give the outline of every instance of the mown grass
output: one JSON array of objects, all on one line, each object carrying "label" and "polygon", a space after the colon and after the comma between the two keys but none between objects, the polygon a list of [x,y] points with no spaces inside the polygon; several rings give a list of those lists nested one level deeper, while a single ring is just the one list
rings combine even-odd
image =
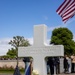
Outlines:
[{"label": "mown grass", "polygon": [[[9,73],[14,74],[14,71],[16,70],[0,70],[0,73]],[[21,74],[24,73],[24,70],[21,70],[20,72]]]},{"label": "mown grass", "polygon": [[12,71],[0,70],[0,73],[14,73],[14,71]]}]

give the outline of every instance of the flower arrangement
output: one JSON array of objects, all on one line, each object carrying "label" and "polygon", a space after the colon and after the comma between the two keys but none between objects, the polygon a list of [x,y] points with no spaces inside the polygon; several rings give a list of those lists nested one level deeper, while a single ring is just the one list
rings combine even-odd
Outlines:
[{"label": "flower arrangement", "polygon": [[33,70],[32,73],[32,75],[39,75],[39,72],[37,70]]}]

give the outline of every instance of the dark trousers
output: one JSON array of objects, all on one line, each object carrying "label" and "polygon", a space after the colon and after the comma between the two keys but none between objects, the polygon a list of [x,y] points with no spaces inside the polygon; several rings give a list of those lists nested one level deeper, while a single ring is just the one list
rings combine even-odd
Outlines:
[{"label": "dark trousers", "polygon": [[60,65],[58,63],[56,66],[56,74],[59,74],[60,72]]},{"label": "dark trousers", "polygon": [[54,75],[54,66],[52,65],[48,66],[50,67],[50,71],[51,75]]},{"label": "dark trousers", "polygon": [[71,72],[74,73],[75,71],[75,63],[72,63]]}]

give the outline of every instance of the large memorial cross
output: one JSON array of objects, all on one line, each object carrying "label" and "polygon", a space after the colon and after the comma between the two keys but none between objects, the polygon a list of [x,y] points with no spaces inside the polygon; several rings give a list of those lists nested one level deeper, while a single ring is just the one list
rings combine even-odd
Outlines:
[{"label": "large memorial cross", "polygon": [[48,45],[47,46],[46,40],[47,42],[47,26],[45,25],[35,25],[34,28],[34,38],[33,45],[28,47],[19,47],[18,50],[18,56],[21,57],[32,57],[33,59],[33,70],[37,70],[39,73],[39,75],[47,75],[47,69],[46,64],[45,57],[56,56],[64,56],[64,49],[62,45],[50,45],[52,46]]}]

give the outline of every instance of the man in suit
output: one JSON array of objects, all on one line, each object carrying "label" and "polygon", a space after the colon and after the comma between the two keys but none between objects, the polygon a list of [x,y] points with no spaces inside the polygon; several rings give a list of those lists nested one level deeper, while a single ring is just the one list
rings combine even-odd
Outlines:
[{"label": "man in suit", "polygon": [[54,58],[52,57],[48,57],[48,61],[47,64],[49,65],[50,69],[50,71],[51,75],[54,75]]}]

